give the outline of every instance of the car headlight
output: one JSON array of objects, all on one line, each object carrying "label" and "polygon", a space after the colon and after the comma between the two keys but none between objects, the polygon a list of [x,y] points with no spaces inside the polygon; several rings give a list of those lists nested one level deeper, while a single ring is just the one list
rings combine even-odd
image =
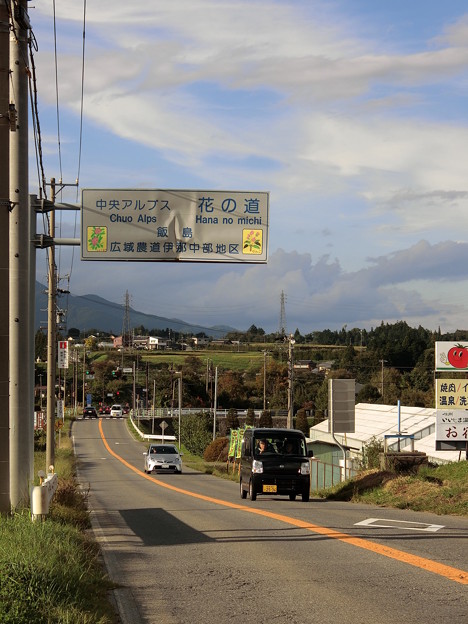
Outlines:
[{"label": "car headlight", "polygon": [[300,474],[305,475],[309,475],[310,473],[310,463],[308,462],[303,462],[301,463]]},{"label": "car headlight", "polygon": [[255,473],[263,473],[263,464],[262,462],[257,460],[253,460],[252,465],[252,472]]}]

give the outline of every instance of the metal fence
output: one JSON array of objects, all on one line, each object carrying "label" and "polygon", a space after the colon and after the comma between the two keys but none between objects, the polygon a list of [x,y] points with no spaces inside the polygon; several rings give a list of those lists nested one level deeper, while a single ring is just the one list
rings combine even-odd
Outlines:
[{"label": "metal fence", "polygon": [[314,458],[311,462],[311,491],[317,491],[322,489],[329,488],[357,475],[357,470],[351,466],[347,466],[346,473],[342,465],[326,463]]}]

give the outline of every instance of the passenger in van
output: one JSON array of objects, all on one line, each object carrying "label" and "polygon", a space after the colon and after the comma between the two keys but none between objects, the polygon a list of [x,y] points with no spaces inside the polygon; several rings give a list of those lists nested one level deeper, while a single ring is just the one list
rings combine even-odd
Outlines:
[{"label": "passenger in van", "polygon": [[290,440],[286,440],[284,445],[283,450],[285,454],[293,454],[297,453],[297,448],[294,442]]}]

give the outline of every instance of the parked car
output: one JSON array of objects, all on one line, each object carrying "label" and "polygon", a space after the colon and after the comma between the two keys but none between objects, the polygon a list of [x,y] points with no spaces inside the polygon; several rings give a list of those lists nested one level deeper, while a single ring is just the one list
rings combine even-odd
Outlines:
[{"label": "parked car", "polygon": [[83,410],[83,418],[98,418],[98,414],[96,408],[91,406],[86,406]]},{"label": "parked car", "polygon": [[123,412],[122,407],[120,404],[114,404],[110,409],[110,416],[113,417],[121,417],[123,416]]},{"label": "parked car", "polygon": [[174,444],[151,444],[147,452],[143,453],[145,457],[145,465],[144,469],[146,473],[150,473],[154,471],[158,471],[173,472],[178,474],[182,474],[182,464],[181,455],[182,455]]},{"label": "parked car", "polygon": [[299,494],[304,502],[309,501],[310,491],[310,459],[313,455],[313,451],[308,451],[304,434],[300,430],[288,429],[277,429],[253,428],[245,430],[241,446],[240,473],[240,495],[243,500],[249,495],[250,500],[255,501],[258,495],[288,495],[290,500],[294,500]]}]

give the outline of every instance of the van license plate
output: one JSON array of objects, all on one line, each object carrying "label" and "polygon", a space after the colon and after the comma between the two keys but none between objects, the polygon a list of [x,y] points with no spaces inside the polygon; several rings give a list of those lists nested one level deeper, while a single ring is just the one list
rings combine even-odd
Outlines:
[{"label": "van license plate", "polygon": [[265,485],[264,483],[263,488],[263,492],[276,493],[277,491],[277,486],[275,485]]}]

